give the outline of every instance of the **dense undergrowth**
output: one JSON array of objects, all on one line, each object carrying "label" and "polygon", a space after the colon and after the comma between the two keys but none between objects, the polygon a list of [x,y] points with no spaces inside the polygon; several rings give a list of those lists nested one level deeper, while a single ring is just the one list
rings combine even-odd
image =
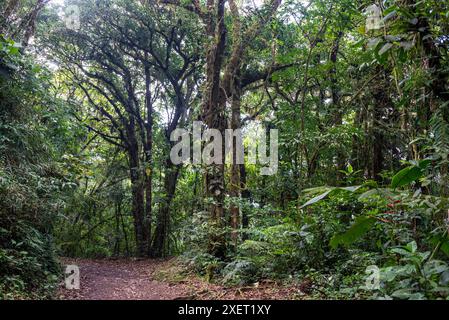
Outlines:
[{"label": "dense undergrowth", "polygon": [[[268,278],[295,285],[309,298],[368,299],[449,299],[448,175],[449,135],[449,7],[445,1],[388,0],[378,9],[379,27],[368,31],[362,9],[372,5],[370,0],[314,0],[307,6],[302,0],[274,1],[273,8],[241,6],[242,14],[231,7],[211,12],[228,32],[213,35],[215,27],[204,28],[204,15],[193,13],[188,1],[171,1],[178,6],[166,6],[153,1],[104,0],[66,0],[66,4],[79,5],[82,28],[76,29],[61,17],[64,7],[40,5],[31,0],[1,2],[0,37],[0,299],[50,298],[62,276],[57,256],[99,258],[180,256],[186,268],[210,281],[229,286],[251,285]],[[174,164],[170,158],[171,135],[177,127],[190,131],[194,120],[207,118],[217,114],[220,125],[226,122],[246,132],[279,130],[277,174],[262,177],[260,163],[218,167],[188,163]],[[223,59],[220,66],[212,65],[210,41],[223,35],[229,36],[215,48]],[[256,144],[254,136],[245,136],[244,147]]]},{"label": "dense undergrowth", "polygon": [[56,257],[56,251],[53,239],[53,224],[56,216],[64,205],[64,186],[67,181],[63,168],[58,161],[61,155],[61,148],[64,143],[64,134],[56,123],[64,120],[56,100],[49,93],[48,71],[33,63],[31,58],[22,54],[20,45],[11,40],[0,37],[0,226],[0,299],[18,299],[51,297],[60,273],[60,267]]},{"label": "dense undergrowth", "polygon": [[[275,218],[267,211],[253,209],[252,214],[259,216],[248,230],[243,231],[247,240],[230,251],[228,260],[222,261],[204,253],[208,227],[204,226],[203,233],[197,228],[187,231],[189,242],[188,247],[198,248],[184,254],[185,264],[209,280],[229,285],[245,285],[255,283],[263,279],[276,279],[299,284],[307,295],[317,298],[362,299],[446,299],[449,295],[449,255],[447,199],[432,196],[426,193],[424,185],[429,185],[423,169],[419,186],[415,184],[412,190],[402,188],[380,187],[373,181],[365,181],[361,186],[341,188],[320,187],[306,190],[312,199],[301,206],[299,218],[295,207],[287,217]],[[402,178],[401,186],[407,185],[412,181]],[[392,180],[396,181],[403,173],[399,172]]]}]

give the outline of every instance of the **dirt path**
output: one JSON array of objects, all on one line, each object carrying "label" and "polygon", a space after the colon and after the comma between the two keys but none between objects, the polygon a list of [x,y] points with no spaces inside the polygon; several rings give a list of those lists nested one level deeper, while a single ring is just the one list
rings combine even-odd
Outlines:
[{"label": "dirt path", "polygon": [[200,300],[221,299],[227,300],[240,299],[245,300],[258,299],[262,300],[281,299],[297,299],[298,287],[291,285],[285,286],[269,281],[258,283],[251,286],[229,288],[209,283],[194,275],[183,275],[183,271],[179,267],[174,260],[133,260],[129,259],[107,260],[73,259],[61,259],[62,265],[78,265],[80,272],[80,290],[68,290],[62,283],[57,295],[57,299],[70,300],[157,300],[190,299]]},{"label": "dirt path", "polygon": [[141,261],[131,260],[75,260],[63,259],[63,265],[72,264],[78,266],[80,271],[80,290],[68,290],[62,286],[58,295],[60,299],[104,300],[167,300],[185,297],[189,291],[185,285],[174,285],[154,280],[152,274],[163,262],[156,260],[145,260]]}]

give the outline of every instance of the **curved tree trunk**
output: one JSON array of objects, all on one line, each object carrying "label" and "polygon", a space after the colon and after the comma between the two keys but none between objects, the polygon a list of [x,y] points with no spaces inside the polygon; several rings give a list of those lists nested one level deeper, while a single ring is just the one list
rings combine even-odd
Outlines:
[{"label": "curved tree trunk", "polygon": [[154,257],[164,257],[166,254],[165,250],[166,246],[170,220],[170,207],[175,193],[176,187],[177,182],[179,174],[179,167],[172,164],[169,158],[166,165],[166,171],[164,179],[165,198],[162,203],[157,217],[157,222],[154,234],[154,238],[151,250],[151,255]]}]

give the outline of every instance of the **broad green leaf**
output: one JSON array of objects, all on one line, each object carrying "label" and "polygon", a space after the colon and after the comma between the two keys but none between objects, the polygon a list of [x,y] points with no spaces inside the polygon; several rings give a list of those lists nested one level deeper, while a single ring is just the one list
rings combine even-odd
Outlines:
[{"label": "broad green leaf", "polygon": [[395,248],[391,249],[391,252],[393,252],[403,256],[409,256],[410,254],[410,252],[409,251],[402,248]]},{"label": "broad green leaf", "polygon": [[420,178],[423,174],[423,170],[419,167],[415,166],[410,166],[405,168],[400,171],[392,178],[391,187],[394,189],[398,187],[404,186],[409,184],[415,181]]},{"label": "broad green leaf", "polygon": [[415,253],[417,249],[417,245],[415,241],[411,241],[411,242],[407,244],[405,248],[410,251],[410,252]]},{"label": "broad green leaf", "polygon": [[362,200],[370,198],[370,197],[378,195],[384,197],[393,197],[394,195],[390,188],[376,188],[367,191],[363,193],[359,196],[358,200]]},{"label": "broad green leaf", "polygon": [[334,189],[331,189],[311,199],[304,204],[300,207],[301,209],[308,206],[313,204],[323,199],[329,195],[333,190]]},{"label": "broad green leaf", "polygon": [[358,200],[361,200],[369,198],[372,196],[379,194],[378,190],[376,189],[372,189],[370,190],[369,190],[365,192],[359,196]]},{"label": "broad green leaf", "polygon": [[351,164],[348,164],[347,169],[348,173],[353,173],[353,168]]},{"label": "broad green leaf", "polygon": [[392,296],[399,299],[410,299],[413,295],[413,289],[411,288],[405,288],[397,290],[392,293]]},{"label": "broad green leaf", "polygon": [[390,12],[386,15],[385,16],[383,19],[384,22],[386,22],[391,19],[395,17],[397,14],[398,13],[394,10]]},{"label": "broad green leaf", "polygon": [[449,270],[444,271],[442,274],[441,273],[439,284],[443,286],[448,286],[449,284]]},{"label": "broad green leaf", "polygon": [[[328,190],[321,194],[311,199],[304,204],[300,207],[301,209],[308,206],[313,204],[325,198],[330,194],[336,191],[342,190],[345,191],[354,192],[361,188],[362,186],[358,185],[360,186],[340,187],[332,187]],[[304,190],[310,192],[315,190],[313,189],[319,190],[315,188],[312,189],[310,189]]]},{"label": "broad green leaf", "polygon": [[372,38],[374,39],[369,39],[368,42],[367,47],[368,45],[368,49],[372,49],[377,47],[377,46],[381,41],[381,39],[377,38]]},{"label": "broad green leaf", "polygon": [[335,249],[338,245],[342,245],[347,246],[355,242],[364,235],[375,225],[376,219],[372,217],[365,216],[361,216],[356,219],[354,223],[346,232],[341,234],[337,234],[333,236],[330,242],[330,246]]},{"label": "broad green leaf", "polygon": [[424,170],[425,169],[432,163],[432,159],[425,159],[420,161],[419,160],[419,164],[418,166],[422,169]]},{"label": "broad green leaf", "polygon": [[381,56],[384,54],[393,47],[393,44],[391,43],[386,43],[379,51],[378,53],[380,57]]},{"label": "broad green leaf", "polygon": [[429,277],[436,274],[441,274],[449,270],[449,269],[446,263],[442,261],[438,260],[432,260],[427,263],[425,263],[423,268],[422,269],[423,274]]},{"label": "broad green leaf", "polygon": [[335,190],[342,190],[347,191],[354,192],[361,188],[363,186],[350,186],[352,187],[347,187],[335,188]]}]

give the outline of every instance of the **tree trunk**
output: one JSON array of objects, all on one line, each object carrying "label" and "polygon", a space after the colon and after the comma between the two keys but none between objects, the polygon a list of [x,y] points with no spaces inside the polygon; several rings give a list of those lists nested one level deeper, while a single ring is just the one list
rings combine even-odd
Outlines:
[{"label": "tree trunk", "polygon": [[[206,57],[206,79],[203,106],[203,118],[208,128],[216,129],[220,131],[223,138],[226,120],[224,112],[226,100],[220,86],[220,75],[222,70],[226,39],[226,30],[224,18],[225,4],[226,0],[217,0],[214,14],[209,19],[207,27],[207,34],[215,41],[209,45]],[[218,258],[224,258],[226,253],[226,244],[224,232],[224,193],[225,189],[224,184],[224,165],[222,160],[222,164],[210,164],[206,169],[206,195],[212,199],[209,209],[211,224],[211,233],[209,237],[208,250],[210,254]]]},{"label": "tree trunk", "polygon": [[115,222],[115,235],[114,252],[113,256],[119,256],[120,254],[120,243],[121,239],[120,234],[120,219],[119,204],[117,201],[114,206]]},{"label": "tree trunk", "polygon": [[[153,120],[152,97],[150,88],[151,82],[150,69],[148,63],[145,66],[145,94],[146,116],[147,116],[146,123],[144,124],[146,132],[146,141],[144,142],[145,160],[145,211],[144,227],[148,233],[147,239],[148,243],[148,249],[150,248],[151,244],[152,210],[152,179],[153,165],[152,160],[153,138]],[[150,255],[150,252],[147,254]]]},{"label": "tree trunk", "polygon": [[[249,201],[251,196],[251,194],[247,186],[247,184],[246,169],[244,164],[240,164],[242,165],[239,165],[240,175],[240,182],[241,196],[243,200]],[[242,208],[242,228],[246,230],[249,226],[249,218],[247,210],[244,209],[246,208]],[[248,236],[246,232],[244,232],[242,236],[242,240],[247,240]]]},{"label": "tree trunk", "polygon": [[[332,97],[332,102],[335,109],[335,126],[341,126],[343,119],[343,110],[341,110],[340,99],[340,94],[338,89],[337,66],[338,55],[340,46],[340,40],[343,36],[343,32],[339,31],[333,45],[330,56],[330,60],[332,64],[332,68],[330,72],[331,91]],[[344,170],[346,161],[344,151],[340,147],[337,152],[337,183],[340,183],[343,179],[343,175],[340,170]]]},{"label": "tree trunk", "polygon": [[[231,118],[231,129],[236,130],[241,128],[241,95],[240,82],[236,77],[233,81],[232,89]],[[230,196],[237,200],[240,195],[240,164],[237,164],[237,149],[239,146],[234,138],[232,142],[233,153],[233,157],[231,167],[231,175],[229,191]],[[231,220],[231,229],[232,227],[231,237],[234,247],[236,247],[238,243],[238,232],[240,220],[240,205],[236,204],[232,204],[230,208]]]},{"label": "tree trunk", "polygon": [[379,85],[373,89],[374,103],[372,115],[373,122],[372,127],[372,151],[371,155],[372,159],[371,166],[371,178],[379,182],[382,182],[381,171],[385,168],[384,161],[385,141],[384,126],[383,122],[389,120],[384,120],[387,108],[391,106],[392,102],[388,92],[384,91],[386,86],[380,85],[388,83],[388,76],[387,71],[382,71],[378,79],[379,81]]},{"label": "tree trunk", "polygon": [[142,178],[139,157],[139,148],[135,131],[135,123],[132,115],[130,121],[128,128],[128,132],[129,146],[128,151],[131,182],[132,194],[132,211],[134,220],[135,234],[137,254],[140,258],[148,255],[148,233],[144,225],[144,217],[145,213],[144,204],[144,182]]},{"label": "tree trunk", "polygon": [[168,232],[169,228],[170,218],[170,206],[174,197],[176,188],[177,181],[179,174],[179,167],[172,164],[169,158],[166,163],[166,171],[164,179],[165,198],[161,204],[158,214],[157,219],[153,242],[151,250],[151,255],[154,257],[164,257],[166,253],[164,249],[166,246]]}]

